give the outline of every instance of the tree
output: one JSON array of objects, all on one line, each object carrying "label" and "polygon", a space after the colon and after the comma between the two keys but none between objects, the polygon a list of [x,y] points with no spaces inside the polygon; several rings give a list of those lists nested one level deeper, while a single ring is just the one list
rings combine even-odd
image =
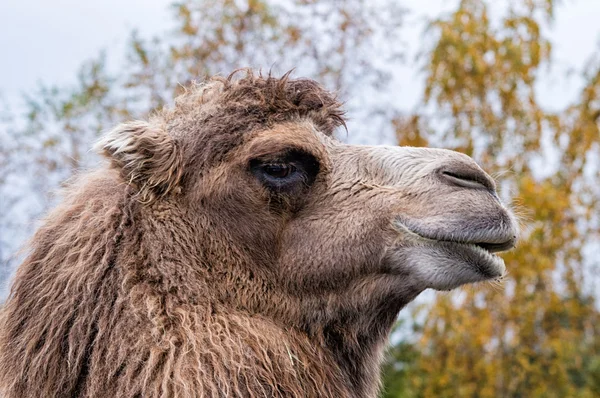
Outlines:
[{"label": "tree", "polygon": [[111,79],[105,72],[104,57],[100,56],[97,60],[87,62],[81,67],[75,86],[66,88],[43,86],[26,97],[28,111],[26,116],[15,122],[16,117],[11,116],[0,127],[0,161],[3,170],[0,179],[0,230],[0,282],[4,281],[10,270],[18,261],[17,248],[27,237],[35,225],[35,221],[51,202],[53,192],[78,169],[90,166],[96,159],[87,155],[95,136],[109,125],[115,123],[119,110],[110,94]]},{"label": "tree", "polygon": [[[428,312],[418,344],[419,356],[403,377],[409,380],[409,388],[393,396],[483,397],[598,396],[598,362],[600,358],[600,318],[593,291],[584,279],[592,275],[581,249],[599,240],[599,165],[594,161],[600,153],[598,122],[600,111],[600,64],[590,64],[587,73],[587,83],[577,103],[560,113],[545,112],[537,102],[535,85],[540,68],[551,61],[551,45],[542,34],[542,24],[550,22],[555,8],[552,0],[512,2],[500,20],[493,20],[488,13],[489,2],[482,0],[463,0],[455,12],[431,23],[436,44],[426,54],[426,85],[421,113],[412,117],[413,141],[431,142],[436,140],[474,156],[487,170],[498,172],[508,169],[510,173],[497,175],[502,196],[517,201],[524,220],[523,237],[516,250],[504,255],[510,272],[502,287],[493,289],[486,287],[468,289],[449,295],[438,295]],[[546,153],[548,146],[560,154],[554,164]]]}]

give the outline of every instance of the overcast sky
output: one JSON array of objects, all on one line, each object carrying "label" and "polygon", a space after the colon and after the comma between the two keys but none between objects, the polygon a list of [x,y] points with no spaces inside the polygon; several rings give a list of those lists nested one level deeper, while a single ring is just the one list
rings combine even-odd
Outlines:
[{"label": "overcast sky", "polygon": [[[31,92],[39,82],[61,85],[73,83],[76,72],[83,62],[98,55],[101,49],[107,50],[111,67],[119,65],[125,51],[125,44],[130,31],[135,28],[145,37],[166,32],[172,22],[172,13],[168,6],[174,0],[0,0],[0,94],[12,104],[18,103],[22,93]],[[581,67],[598,45],[600,37],[600,0],[562,0],[551,35],[554,43],[554,57],[557,62],[550,77],[546,77],[540,86],[541,101],[548,107],[558,108],[574,98],[581,83],[575,78],[566,80],[561,72],[569,66]],[[423,25],[419,22],[423,16],[439,15],[440,11],[454,9],[458,0],[400,0],[406,7],[414,12],[409,19],[406,30],[406,40],[412,44],[412,51],[417,50],[420,42],[419,37]],[[417,100],[422,81],[413,66],[402,72],[399,103],[407,109]]]}]

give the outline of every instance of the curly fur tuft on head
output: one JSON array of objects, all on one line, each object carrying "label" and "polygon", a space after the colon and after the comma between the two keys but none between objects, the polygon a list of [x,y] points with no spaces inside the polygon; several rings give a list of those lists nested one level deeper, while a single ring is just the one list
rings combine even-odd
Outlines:
[{"label": "curly fur tuft on head", "polygon": [[195,84],[176,100],[177,105],[173,110],[174,115],[187,115],[197,112],[198,107],[212,102],[219,110],[221,115],[227,115],[232,122],[234,117],[239,120],[233,127],[244,126],[249,129],[258,124],[267,126],[286,121],[305,118],[310,119],[317,129],[327,135],[332,135],[334,130],[341,125],[345,127],[344,114],[341,103],[333,96],[314,81],[309,79],[290,79],[291,71],[279,78],[268,75],[256,74],[248,69],[241,69],[232,73],[227,77],[216,76],[205,82]]}]

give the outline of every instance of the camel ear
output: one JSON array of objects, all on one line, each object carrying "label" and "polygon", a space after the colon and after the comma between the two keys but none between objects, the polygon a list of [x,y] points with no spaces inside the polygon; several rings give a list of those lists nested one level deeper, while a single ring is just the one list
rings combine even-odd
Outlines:
[{"label": "camel ear", "polygon": [[181,151],[171,136],[163,129],[142,121],[122,123],[112,130],[95,145],[95,150],[111,160],[111,165],[120,170],[123,178],[138,190],[143,201],[151,201],[156,198],[163,197],[170,193],[176,193],[180,191],[179,185],[183,172]]}]

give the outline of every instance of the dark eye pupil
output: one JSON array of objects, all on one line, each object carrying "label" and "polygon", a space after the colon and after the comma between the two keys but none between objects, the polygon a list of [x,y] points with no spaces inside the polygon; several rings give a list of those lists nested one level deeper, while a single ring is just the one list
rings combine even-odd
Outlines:
[{"label": "dark eye pupil", "polygon": [[264,172],[272,177],[279,178],[283,178],[287,177],[291,174],[293,170],[293,166],[285,164],[272,164],[268,165],[264,165]]}]

